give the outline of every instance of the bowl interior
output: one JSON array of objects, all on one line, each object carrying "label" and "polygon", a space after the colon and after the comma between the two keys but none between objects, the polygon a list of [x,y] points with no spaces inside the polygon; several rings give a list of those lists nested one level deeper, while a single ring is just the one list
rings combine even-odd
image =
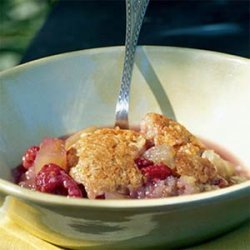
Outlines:
[{"label": "bowl interior", "polygon": [[[61,136],[91,125],[101,126],[114,125],[115,102],[118,94],[123,62],[124,48],[120,47],[113,47],[75,52],[43,59],[23,65],[2,73],[0,77],[0,167],[0,177],[6,180],[10,180],[10,169],[18,165],[24,150],[31,145],[36,144],[44,137],[51,136]],[[146,112],[161,112],[172,117],[174,112],[178,121],[185,125],[191,132],[225,148],[231,152],[246,166],[250,166],[249,142],[250,115],[249,111],[250,103],[250,65],[249,60],[223,54],[205,51],[188,49],[165,47],[139,47],[132,81],[130,105],[130,124],[137,124]]]}]

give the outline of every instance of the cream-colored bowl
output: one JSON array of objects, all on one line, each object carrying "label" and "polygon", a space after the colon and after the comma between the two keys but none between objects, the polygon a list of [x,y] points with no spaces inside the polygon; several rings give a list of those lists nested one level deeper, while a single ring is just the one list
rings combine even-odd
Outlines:
[{"label": "cream-colored bowl", "polygon": [[[60,246],[78,249],[85,247],[91,249],[115,249],[126,248],[163,246],[167,248],[184,246],[210,238],[237,226],[249,217],[250,181],[217,191],[181,197],[146,200],[100,200],[72,199],[25,190],[10,182],[10,170],[19,164],[24,150],[31,145],[36,144],[45,136],[61,136],[91,125],[104,126],[113,124],[116,100],[121,76],[124,49],[120,47],[112,47],[74,52],[43,59],[22,65],[2,73],[0,78],[0,189],[2,196],[9,195],[5,205],[5,211],[27,230],[39,237]],[[186,126],[192,132],[232,152],[244,166],[250,167],[250,65],[249,60],[233,56],[206,51],[166,47],[140,47],[138,50],[132,83],[132,88],[130,120],[131,124],[137,124],[146,112],[162,112],[170,116],[175,112],[177,120]]]}]

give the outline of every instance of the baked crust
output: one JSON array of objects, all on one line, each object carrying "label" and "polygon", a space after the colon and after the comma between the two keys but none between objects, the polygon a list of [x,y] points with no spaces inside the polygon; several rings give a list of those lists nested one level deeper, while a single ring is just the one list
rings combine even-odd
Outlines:
[{"label": "baked crust", "polygon": [[70,174],[78,183],[83,183],[89,198],[96,198],[96,196],[101,195],[106,192],[119,192],[124,193],[128,191],[128,189],[135,189],[142,185],[143,177],[140,171],[135,164],[134,159],[140,155],[145,149],[146,140],[144,136],[137,132],[130,130],[122,130],[118,128],[113,129],[107,128],[98,129],[90,133],[85,134],[79,138],[77,142],[71,146],[69,150],[76,152],[76,156],[78,157],[78,161],[75,166],[71,167]]},{"label": "baked crust", "polygon": [[198,182],[202,183],[206,183],[210,180],[211,180],[215,177],[217,173],[216,169],[212,163],[207,159],[205,158],[201,158],[201,157],[197,155],[193,155],[181,152],[178,152],[175,158],[175,163],[176,171],[179,175],[184,176],[191,176],[195,178]]},{"label": "baked crust", "polygon": [[141,132],[145,135],[147,139],[153,141],[155,145],[159,145],[166,144],[174,149],[174,167],[177,174],[181,175],[194,176],[198,182],[204,183],[214,178],[216,174],[216,169],[214,165],[208,160],[201,157],[202,154],[206,148],[204,144],[197,138],[188,131],[185,127],[174,121],[162,115],[153,113],[148,113],[144,118],[141,123]]},{"label": "baked crust", "polygon": [[153,113],[148,113],[144,118],[141,123],[140,128],[141,126],[141,132],[145,135],[148,140],[153,140],[155,145],[166,144],[175,148],[178,150],[180,147],[189,144],[190,149],[193,145],[196,149],[191,150],[197,152],[205,148],[205,146],[193,135],[183,126],[169,118],[165,116],[159,114]]}]

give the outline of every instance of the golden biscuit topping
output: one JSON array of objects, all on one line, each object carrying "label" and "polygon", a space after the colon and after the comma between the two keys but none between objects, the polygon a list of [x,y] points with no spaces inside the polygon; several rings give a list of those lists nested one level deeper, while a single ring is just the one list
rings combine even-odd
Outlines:
[{"label": "golden biscuit topping", "polygon": [[105,128],[96,130],[92,133],[89,133],[82,137],[70,147],[76,149],[76,154],[79,159],[76,165],[70,169],[70,174],[78,183],[82,183],[85,187],[89,198],[93,198],[106,192],[119,192],[123,193],[130,189],[134,189],[138,187],[142,184],[143,178],[142,174],[136,166],[134,161],[145,149],[146,139],[140,133],[130,130],[122,130],[118,128],[114,129]]},{"label": "golden biscuit topping", "polygon": [[153,113],[148,113],[144,118],[141,123],[141,132],[145,134],[146,138],[154,141],[155,145],[161,145],[165,144],[171,147],[175,151],[174,158],[174,164],[177,174],[182,175],[193,176],[199,181],[203,183],[213,178],[216,174],[216,170],[214,166],[208,159],[204,159],[201,157],[202,153],[206,148],[202,143],[183,126],[176,122],[162,115]]},{"label": "golden biscuit topping", "polygon": [[177,148],[188,143],[189,143],[200,148],[202,148],[205,146],[194,136],[183,126],[176,122],[162,115],[154,113],[148,113],[144,118],[141,123],[141,133],[145,134],[146,138],[154,141],[155,145],[166,144]]},{"label": "golden biscuit topping", "polygon": [[217,174],[215,166],[207,159],[205,158],[201,158],[200,156],[196,155],[192,155],[185,153],[180,152],[176,154],[175,160],[176,172],[181,176],[183,175],[188,176],[192,176],[198,181],[202,183],[205,183],[213,179],[216,175]]}]

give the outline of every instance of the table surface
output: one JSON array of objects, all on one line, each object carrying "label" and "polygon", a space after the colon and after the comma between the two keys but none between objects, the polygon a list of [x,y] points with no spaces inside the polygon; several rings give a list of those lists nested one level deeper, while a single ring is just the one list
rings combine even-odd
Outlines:
[{"label": "table surface", "polygon": [[[250,1],[246,0],[180,0],[176,1],[166,0],[151,0],[148,7],[142,28],[139,40],[139,45],[156,45],[185,47],[203,49],[217,51],[246,57],[250,57],[250,13],[249,8]],[[124,45],[125,41],[125,0],[61,0],[54,5],[44,24],[35,36],[22,59],[21,63],[47,56],[70,51],[100,47]]]}]

